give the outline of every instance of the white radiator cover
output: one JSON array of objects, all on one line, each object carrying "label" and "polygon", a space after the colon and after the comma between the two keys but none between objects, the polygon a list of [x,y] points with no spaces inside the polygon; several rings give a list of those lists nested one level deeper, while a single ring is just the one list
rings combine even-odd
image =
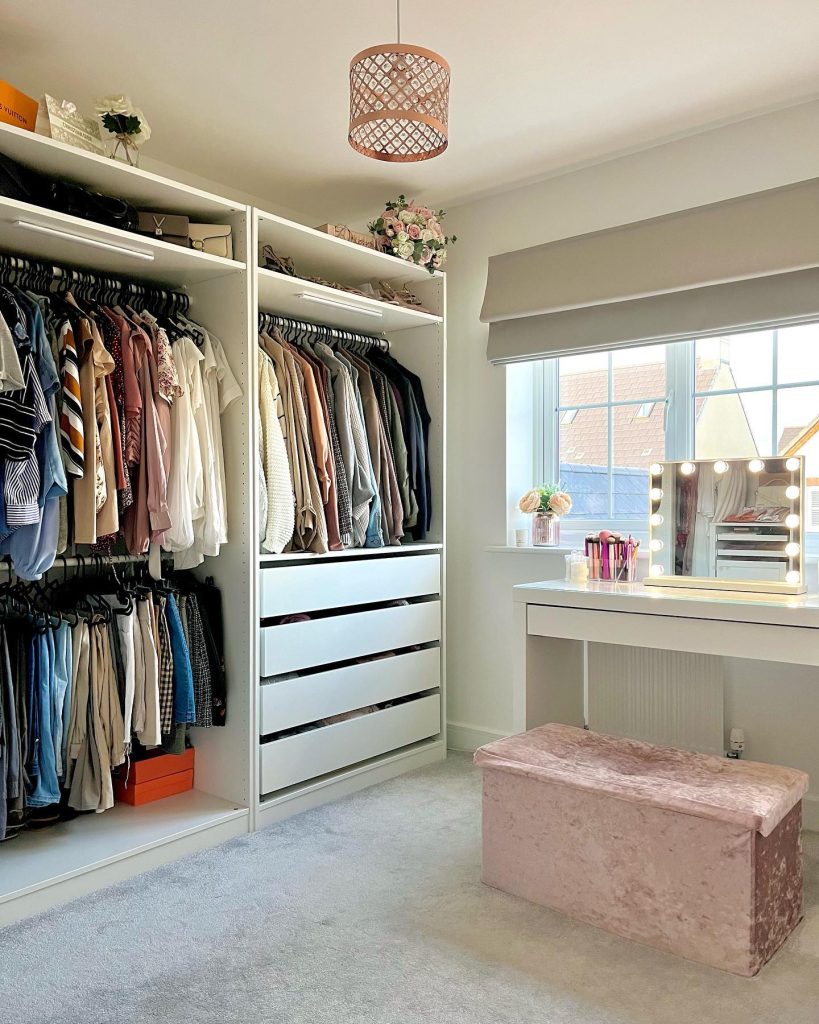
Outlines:
[{"label": "white radiator cover", "polygon": [[690,750],[719,755],[724,754],[724,680],[722,659],[714,656],[604,644],[587,643],[587,702],[588,724],[592,730]]}]

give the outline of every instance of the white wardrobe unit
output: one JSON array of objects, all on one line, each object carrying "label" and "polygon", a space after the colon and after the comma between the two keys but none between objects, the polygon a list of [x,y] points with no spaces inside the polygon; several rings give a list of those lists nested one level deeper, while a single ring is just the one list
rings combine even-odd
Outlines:
[{"label": "white wardrobe unit", "polygon": [[[228,260],[0,196],[0,251],[122,278],[155,282],[191,295],[190,315],[219,337],[244,396],[229,408],[222,420],[228,493],[229,542],[196,572],[212,576],[222,591],[228,695],[227,726],[195,730],[196,764],[193,791],[138,807],[119,804],[101,815],[83,815],[41,833],[25,833],[0,847],[0,925],[315,805],[445,756],[443,646],[444,582],[445,278],[222,197],[0,123],[0,152],[37,170],[128,201],[139,209],[188,214],[192,220],[232,225],[235,259]],[[433,497],[433,525],[426,542],[316,556],[296,553],[277,556],[259,555],[256,509],[257,317],[259,309],[387,337],[396,358],[421,378],[431,417],[429,456]],[[385,279],[400,287],[406,282],[432,313],[406,309],[258,269],[258,252],[265,242],[294,259],[301,273],[350,284]],[[332,716],[387,701],[397,703],[366,716],[310,730],[303,728]],[[311,621],[272,625],[276,618],[298,612],[312,614]],[[358,658],[394,651],[396,656],[359,663]]]},{"label": "white wardrobe unit", "polygon": [[[444,593],[445,277],[261,211],[254,211],[255,252],[268,243],[278,255],[292,257],[297,273],[347,285],[388,280],[395,288],[407,284],[430,312],[404,308],[261,268],[256,273],[256,309],[368,335],[384,334],[396,359],[421,378],[431,417],[429,452],[433,513],[431,532],[425,542],[404,542],[401,546],[347,550],[320,555],[306,553],[260,554],[257,564],[258,664],[258,824],[263,824],[445,757],[443,641],[443,597]],[[382,703],[390,706],[333,724],[322,724],[326,719]],[[283,617],[309,615],[305,621],[277,622]]]},{"label": "white wardrobe unit", "polygon": [[255,633],[251,612],[254,547],[251,534],[251,486],[244,456],[251,444],[251,394],[255,384],[250,373],[250,213],[245,206],[0,123],[0,152],[33,168],[127,200],[141,209],[186,213],[196,221],[231,224],[233,231],[235,259],[227,260],[13,200],[0,196],[0,250],[11,254],[106,273],[119,278],[156,282],[191,295],[190,314],[222,340],[229,363],[244,392],[244,400],[233,404],[222,420],[227,467],[229,543],[197,572],[213,576],[223,595],[228,698],[227,726],[195,730],[196,762],[194,790],[140,807],[119,804],[103,814],[86,814],[42,832],[24,833],[0,847],[0,925],[166,861],[248,831],[255,789],[252,713],[256,705],[249,681]]}]

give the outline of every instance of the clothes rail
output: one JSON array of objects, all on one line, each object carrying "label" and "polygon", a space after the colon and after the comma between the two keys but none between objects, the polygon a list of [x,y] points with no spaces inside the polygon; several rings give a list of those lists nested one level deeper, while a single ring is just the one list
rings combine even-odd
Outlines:
[{"label": "clothes rail", "polygon": [[[91,571],[98,568],[103,568],[113,564],[133,564],[150,561],[150,554],[131,555],[127,554],[112,555],[64,556],[58,554],[50,568],[44,572],[51,572],[71,568],[87,569]],[[0,564],[0,569],[8,573],[14,571],[9,556],[4,556]],[[161,561],[169,563],[172,559],[172,555],[162,554]]]},{"label": "clothes rail", "polygon": [[190,298],[187,294],[140,281],[113,277],[94,271],[34,260],[7,253],[0,253],[0,279],[8,284],[23,285],[36,291],[50,292],[55,284],[59,284],[56,291],[73,291],[82,297],[87,292],[109,304],[122,303],[133,304],[137,303],[151,305],[157,313],[168,316],[187,313],[190,305]]},{"label": "clothes rail", "polygon": [[376,336],[334,328],[322,324],[259,311],[258,330],[263,331],[273,327],[279,327],[287,341],[296,341],[298,332],[316,334],[329,343],[342,343],[360,351],[376,348],[389,353],[390,343],[384,336]]}]

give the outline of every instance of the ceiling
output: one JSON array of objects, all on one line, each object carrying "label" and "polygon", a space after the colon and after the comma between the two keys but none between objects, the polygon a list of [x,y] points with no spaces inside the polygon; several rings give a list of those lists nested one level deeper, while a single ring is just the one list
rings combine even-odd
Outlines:
[{"label": "ceiling", "polygon": [[123,91],[143,109],[154,133],[144,154],[267,200],[329,220],[362,218],[399,191],[445,205],[697,130],[819,96],[819,4],[812,0],[505,0],[402,0],[403,39],[439,50],[452,65],[450,148],[441,158],[415,165],[381,164],[354,153],[346,143],[348,61],[360,48],[394,39],[395,7],[391,0],[138,0],[71,0],[0,0],[0,75],[36,97],[46,91],[90,111],[96,96]]}]

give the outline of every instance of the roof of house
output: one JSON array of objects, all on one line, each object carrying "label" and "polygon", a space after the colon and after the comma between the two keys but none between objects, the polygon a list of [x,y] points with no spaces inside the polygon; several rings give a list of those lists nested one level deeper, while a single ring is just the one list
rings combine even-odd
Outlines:
[{"label": "roof of house", "polygon": [[784,456],[797,455],[808,441],[819,432],[819,415],[805,426],[797,427],[786,427],[782,430],[779,441],[779,454]]},{"label": "roof of house", "polygon": [[[613,368],[613,398],[618,401],[634,399],[634,404],[615,406],[612,413],[613,459],[616,465],[638,468],[665,457],[665,361],[659,361]],[[565,414],[560,415],[560,453],[562,462],[603,467],[608,464],[608,427],[607,408],[579,409],[571,422],[563,422]],[[562,407],[607,401],[607,371],[602,369],[572,374],[562,374],[560,380],[560,403]],[[697,369],[696,391],[707,391],[716,376],[718,365]],[[657,399],[647,416],[638,416],[647,397]],[[705,399],[699,399],[696,414],[700,411]]]}]

